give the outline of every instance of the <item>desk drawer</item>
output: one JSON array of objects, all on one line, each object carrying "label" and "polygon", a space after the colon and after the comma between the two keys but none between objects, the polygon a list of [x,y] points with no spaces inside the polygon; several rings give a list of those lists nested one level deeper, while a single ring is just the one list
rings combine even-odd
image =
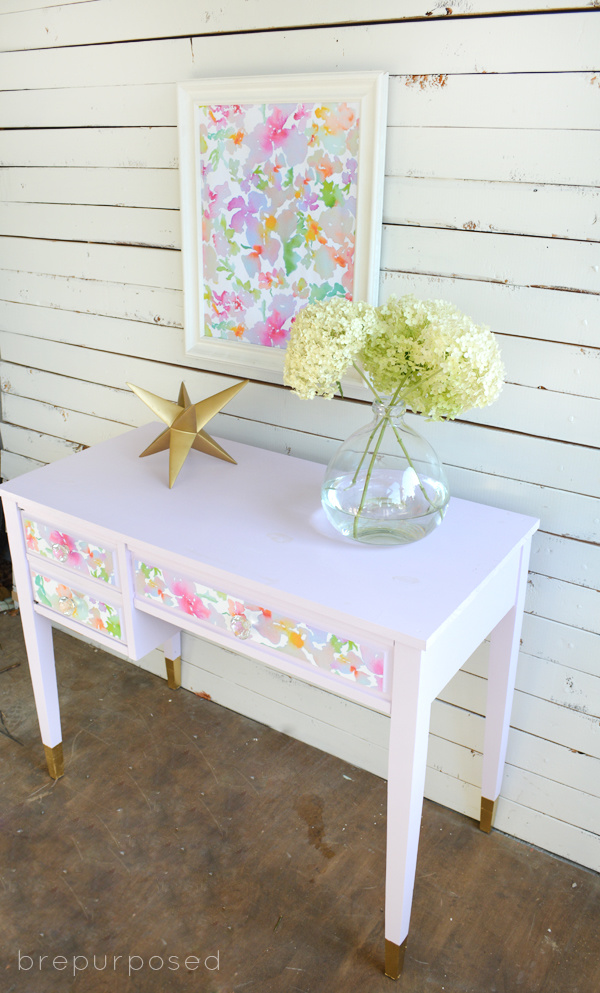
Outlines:
[{"label": "desk drawer", "polygon": [[69,533],[48,523],[34,519],[23,511],[22,517],[25,539],[28,551],[50,561],[58,563],[64,568],[81,576],[102,581],[111,586],[118,587],[118,582],[115,564],[116,554],[114,549],[105,547],[94,540],[74,533],[69,528]]},{"label": "desk drawer", "polygon": [[68,618],[87,628],[120,642],[124,641],[121,611],[120,606],[104,602],[87,592],[82,591],[61,581],[41,573],[36,568],[31,568],[31,577],[34,600],[64,618]]},{"label": "desk drawer", "polygon": [[359,686],[382,691],[386,648],[352,636],[351,632],[331,632],[318,625],[264,605],[258,605],[240,597],[236,593],[217,590],[179,572],[149,564],[135,556],[134,563],[137,597],[175,615],[183,616],[200,627],[229,632],[233,640],[247,641],[257,647],[261,646]]}]

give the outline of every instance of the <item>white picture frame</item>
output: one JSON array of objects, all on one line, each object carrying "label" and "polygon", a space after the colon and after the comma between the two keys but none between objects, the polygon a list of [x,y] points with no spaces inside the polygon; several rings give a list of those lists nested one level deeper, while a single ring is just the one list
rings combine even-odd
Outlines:
[{"label": "white picture frame", "polygon": [[286,338],[295,312],[312,300],[340,294],[374,304],[378,302],[388,76],[384,71],[202,79],[178,84],[178,113],[184,301],[185,359],[202,368],[261,381],[281,383]]}]

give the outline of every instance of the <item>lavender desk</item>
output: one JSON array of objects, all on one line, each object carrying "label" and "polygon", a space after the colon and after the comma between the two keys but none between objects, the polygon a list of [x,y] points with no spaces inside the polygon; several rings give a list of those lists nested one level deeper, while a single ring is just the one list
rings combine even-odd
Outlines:
[{"label": "lavender desk", "polygon": [[502,778],[516,668],[531,535],[539,524],[532,518],[453,498],[443,525],[420,543],[393,548],[364,546],[341,538],[328,525],[318,503],[323,466],[226,441],[236,466],[192,452],[172,490],[167,487],[167,452],[141,460],[137,456],[158,432],[154,423],[20,477],[1,488],[39,723],[51,777],[63,774],[62,740],[51,630],[54,620],[136,660],[158,646],[164,646],[170,686],[180,685],[180,631],[186,630],[391,716],[388,788],[385,972],[394,979],[400,975],[409,926],[423,797],[431,702],[486,636],[491,635],[488,699],[482,778],[481,827],[489,832]]}]

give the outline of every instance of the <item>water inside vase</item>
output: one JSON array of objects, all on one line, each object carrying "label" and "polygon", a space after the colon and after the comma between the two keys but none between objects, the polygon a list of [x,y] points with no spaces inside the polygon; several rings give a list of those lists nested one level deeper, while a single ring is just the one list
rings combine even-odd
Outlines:
[{"label": "water inside vase", "polygon": [[322,492],[322,503],[326,514],[333,526],[345,536],[367,543],[383,545],[403,544],[421,539],[433,531],[443,519],[449,496],[448,490],[442,481],[423,475],[418,475],[410,468],[400,474],[382,469],[374,473],[369,483],[366,498],[364,498],[365,478],[349,473],[325,480]]}]

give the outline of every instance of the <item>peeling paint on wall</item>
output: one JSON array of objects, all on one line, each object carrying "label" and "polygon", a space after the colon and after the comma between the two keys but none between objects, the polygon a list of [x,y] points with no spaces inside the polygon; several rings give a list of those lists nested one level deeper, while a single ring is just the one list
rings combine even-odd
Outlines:
[{"label": "peeling paint on wall", "polygon": [[428,74],[423,75],[416,74],[406,77],[405,86],[417,86],[423,90],[429,87],[434,88],[442,88],[446,86],[448,81],[448,74],[440,74],[436,75]]}]

